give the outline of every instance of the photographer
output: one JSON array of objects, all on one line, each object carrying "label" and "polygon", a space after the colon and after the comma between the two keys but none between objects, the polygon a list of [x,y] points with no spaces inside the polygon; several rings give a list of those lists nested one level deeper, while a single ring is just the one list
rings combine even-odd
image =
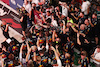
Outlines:
[{"label": "photographer", "polygon": [[1,26],[2,32],[3,30],[3,35],[4,35],[6,39],[4,41],[8,39],[9,37],[10,39],[9,32],[8,34],[10,24],[7,24],[7,22],[3,20]]},{"label": "photographer", "polygon": [[25,31],[27,28],[27,12],[24,7],[22,7],[19,12],[20,12],[20,21],[22,28],[22,33],[25,40],[26,37]]}]

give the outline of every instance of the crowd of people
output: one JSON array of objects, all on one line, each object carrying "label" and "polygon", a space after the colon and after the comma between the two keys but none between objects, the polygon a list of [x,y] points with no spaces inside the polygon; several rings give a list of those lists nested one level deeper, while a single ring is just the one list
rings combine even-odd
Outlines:
[{"label": "crowd of people", "polygon": [[[75,49],[77,49],[80,53],[77,54],[81,57],[79,57],[76,62],[80,65],[77,66],[82,67],[87,67],[92,64],[90,64],[91,60],[89,59],[92,59],[95,66],[96,67],[100,67],[100,23],[100,2],[97,1],[98,5],[96,5],[96,9],[94,11],[90,11],[94,8],[92,8],[92,4],[90,1],[84,0],[82,2],[82,4],[75,0],[24,0],[23,6],[21,9],[17,9],[20,19],[20,23],[22,27],[22,31],[23,37],[21,38],[25,41],[21,43],[16,42],[13,38],[11,41],[8,30],[9,32],[9,28],[10,24],[6,24],[8,23],[6,21],[2,21],[1,28],[6,39],[5,40],[6,42],[10,40],[10,42],[7,44],[3,44],[2,42],[2,48],[0,48],[0,67],[75,67],[75,63],[74,65],[75,59]],[[26,29],[30,28],[28,29],[31,29],[26,32]]]}]

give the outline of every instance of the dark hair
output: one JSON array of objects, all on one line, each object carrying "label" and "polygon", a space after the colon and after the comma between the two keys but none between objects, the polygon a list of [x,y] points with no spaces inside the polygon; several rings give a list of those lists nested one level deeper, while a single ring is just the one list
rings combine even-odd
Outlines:
[{"label": "dark hair", "polygon": [[[61,0],[61,2],[65,2],[68,3],[68,0]],[[71,0],[69,0],[69,1],[70,1]]]},{"label": "dark hair", "polygon": [[96,13],[92,13],[96,16],[98,15]]},{"label": "dark hair", "polygon": [[49,17],[46,21],[47,23],[51,23],[51,19]]},{"label": "dark hair", "polygon": [[49,12],[50,14],[50,11],[46,11]]},{"label": "dark hair", "polygon": [[97,48],[100,48],[100,45],[97,45]]},{"label": "dark hair", "polygon": [[85,13],[83,12],[79,12],[83,14]]},{"label": "dark hair", "polygon": [[86,56],[87,56],[87,53],[84,49],[82,52],[81,50],[81,55]]}]

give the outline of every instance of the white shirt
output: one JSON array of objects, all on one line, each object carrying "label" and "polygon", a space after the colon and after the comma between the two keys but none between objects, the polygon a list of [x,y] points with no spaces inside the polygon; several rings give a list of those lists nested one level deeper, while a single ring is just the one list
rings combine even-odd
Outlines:
[{"label": "white shirt", "polygon": [[62,64],[60,59],[57,60],[58,67],[62,67]]},{"label": "white shirt", "polygon": [[28,13],[30,13],[31,9],[31,4],[28,3],[26,6],[23,2],[23,6]]},{"label": "white shirt", "polygon": [[94,56],[95,55],[99,52],[97,52],[97,47],[94,52]]},{"label": "white shirt", "polygon": [[[94,58],[100,60],[100,52],[96,54]],[[100,64],[100,62],[98,62],[94,60],[94,63],[99,64]]]},{"label": "white shirt", "polygon": [[38,5],[39,1],[37,0],[31,0],[33,1],[31,2],[36,4],[36,6],[40,6]]},{"label": "white shirt", "polygon": [[24,63],[22,64],[26,63],[26,59],[22,58],[22,53],[19,53],[19,56],[20,62]]},{"label": "white shirt", "polygon": [[38,4],[39,2],[43,2],[43,0],[38,1],[40,0],[31,0],[33,1],[31,2],[36,4],[36,7],[40,6]]},{"label": "white shirt", "polygon": [[90,6],[90,2],[88,1],[82,3],[82,7],[81,11],[84,12],[85,15],[89,14],[88,13],[88,7]]},{"label": "white shirt", "polygon": [[60,59],[58,59],[57,62],[58,66],[52,66],[55,67],[62,67],[62,64]]},{"label": "white shirt", "polygon": [[68,9],[70,7],[66,6],[69,7],[67,8],[63,6],[62,7],[62,16],[63,14],[66,18],[68,15]]},{"label": "white shirt", "polygon": [[[20,62],[24,63],[22,64],[26,63],[26,57],[25,59],[23,58],[22,57],[22,53],[19,53],[19,56]],[[30,54],[28,58],[29,60],[30,56]]]},{"label": "white shirt", "polygon": [[53,20],[51,23],[52,25],[57,27],[58,25],[56,20]]}]

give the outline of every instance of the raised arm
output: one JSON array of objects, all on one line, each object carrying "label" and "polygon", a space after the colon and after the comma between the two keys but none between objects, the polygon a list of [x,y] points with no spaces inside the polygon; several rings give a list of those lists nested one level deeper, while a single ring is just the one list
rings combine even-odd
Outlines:
[{"label": "raised arm", "polygon": [[74,16],[74,13],[71,13],[71,14],[77,21],[79,18]]},{"label": "raised arm", "polygon": [[52,40],[54,43],[55,39],[55,33],[56,31],[54,29],[52,36]]},{"label": "raised arm", "polygon": [[55,10],[56,14],[61,21],[61,17],[57,11],[58,10]]},{"label": "raised arm", "polygon": [[20,48],[20,53],[22,53],[22,50],[24,45],[23,42]]},{"label": "raised arm", "polygon": [[65,29],[66,29],[65,25],[65,21],[63,20],[62,19],[63,23],[63,34],[67,33],[66,32]]},{"label": "raised arm", "polygon": [[49,46],[48,41],[48,37],[46,37],[46,52],[48,52]]},{"label": "raised arm", "polygon": [[71,28],[75,31],[74,32],[78,33],[78,30],[73,27],[71,23],[70,24]]},{"label": "raised arm", "polygon": [[27,47],[28,52],[30,48],[28,42],[28,41],[26,41]]},{"label": "raised arm", "polygon": [[22,60],[22,50],[24,45],[23,42],[20,48],[19,59],[21,63]]},{"label": "raised arm", "polygon": [[56,57],[57,63],[59,67],[62,67],[61,61],[54,47],[52,45],[51,48],[54,52]]},{"label": "raised arm", "polygon": [[61,55],[58,49],[58,47],[60,46],[56,45],[56,50],[59,57]]},{"label": "raised arm", "polygon": [[26,56],[26,62],[28,62],[28,60],[31,50],[31,48],[30,48]]},{"label": "raised arm", "polygon": [[45,28],[47,28],[49,27],[40,23],[39,24],[39,25]]},{"label": "raised arm", "polygon": [[36,61],[36,52],[34,52],[34,61]]},{"label": "raised arm", "polygon": [[77,42],[80,46],[81,44],[79,37],[79,33],[77,33]]},{"label": "raised arm", "polygon": [[85,41],[86,43],[90,43],[89,42],[85,37],[87,36],[83,33],[78,33],[81,35],[85,38]]},{"label": "raised arm", "polygon": [[88,19],[91,26],[91,27],[95,27],[94,26],[91,22],[91,19],[90,18]]},{"label": "raised arm", "polygon": [[51,45],[51,50],[53,50],[55,54],[56,58],[57,61],[59,59],[59,57],[54,47],[52,46]]},{"label": "raised arm", "polygon": [[2,67],[4,67],[4,62],[2,58],[2,56],[0,56],[1,66]]},{"label": "raised arm", "polygon": [[40,48],[39,42],[40,38],[38,36],[37,43],[37,47],[38,51],[42,49],[43,48]]},{"label": "raised arm", "polygon": [[36,46],[32,46],[31,48],[34,55],[34,61],[36,61],[36,53],[37,47]]}]

